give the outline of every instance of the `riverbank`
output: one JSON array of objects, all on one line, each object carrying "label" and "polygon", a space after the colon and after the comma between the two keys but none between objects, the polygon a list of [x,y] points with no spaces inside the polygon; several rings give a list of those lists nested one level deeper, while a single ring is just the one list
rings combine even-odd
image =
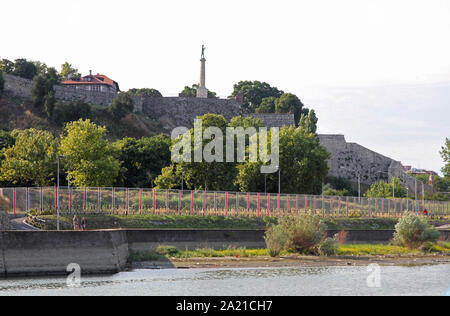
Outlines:
[{"label": "riverbank", "polygon": [[144,252],[140,251],[131,251],[129,259],[131,268],[135,269],[204,268],[229,268],[286,267],[347,266],[362,266],[374,263],[381,265],[417,265],[440,264],[450,264],[450,242],[440,242],[426,253],[418,250],[413,250],[398,246],[386,245],[340,245],[338,251],[339,255],[330,257],[308,256],[286,253],[278,258],[270,257],[266,249],[229,249],[225,250],[199,249],[191,251],[180,251],[174,247],[163,246],[155,251]]},{"label": "riverbank", "polygon": [[295,267],[317,267],[340,266],[366,266],[372,264],[377,264],[381,266],[416,266],[427,265],[450,264],[450,255],[440,254],[434,254],[432,255],[379,256],[368,256],[356,257],[348,256],[326,257],[304,256],[284,256],[279,258],[261,257],[257,257],[237,258],[233,257],[213,258],[206,257],[188,258],[173,258],[169,260],[164,260],[135,262],[130,265],[128,269],[177,269],[232,268],[272,268]]}]

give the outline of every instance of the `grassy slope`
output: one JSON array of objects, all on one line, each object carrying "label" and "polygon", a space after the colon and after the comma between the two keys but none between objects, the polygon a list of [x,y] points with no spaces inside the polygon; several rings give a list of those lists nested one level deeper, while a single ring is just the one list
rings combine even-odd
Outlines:
[{"label": "grassy slope", "polygon": [[[56,136],[61,133],[62,127],[48,120],[42,111],[38,110],[32,105],[30,101],[14,97],[3,96],[0,100],[0,129],[10,131],[16,129],[22,129],[35,128],[49,131]],[[106,106],[91,105],[91,120],[100,125],[108,127],[108,138],[113,141],[122,138],[126,136],[139,138],[145,136],[151,136],[159,134],[164,131],[161,124],[150,119],[140,114],[130,114],[119,122],[115,121],[111,116],[107,110]]]},{"label": "grassy slope", "polygon": [[[227,229],[231,228],[240,229],[244,228],[255,229],[265,229],[268,223],[276,223],[277,219],[272,217],[270,218],[227,217],[209,216],[183,216],[135,215],[86,215],[87,229],[103,229],[126,228],[223,228]],[[327,218],[325,222],[329,230],[343,230],[347,229],[364,230],[393,229],[398,220],[385,218],[362,219],[358,218],[343,218],[335,219]],[[72,217],[64,216],[61,219],[64,228],[71,229]],[[44,215],[38,217],[54,224],[56,215]]]}]

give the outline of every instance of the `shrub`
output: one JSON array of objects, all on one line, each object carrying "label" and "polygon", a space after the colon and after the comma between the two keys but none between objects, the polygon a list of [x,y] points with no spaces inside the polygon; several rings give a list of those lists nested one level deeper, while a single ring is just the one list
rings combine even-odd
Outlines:
[{"label": "shrub", "polygon": [[272,226],[266,231],[265,240],[268,252],[271,257],[278,257],[287,244],[288,238],[287,232],[284,229],[281,225],[276,225],[278,226]]},{"label": "shrub", "polygon": [[338,252],[338,243],[336,239],[337,238],[327,238],[324,240],[318,245],[317,250],[319,255],[322,256],[329,256],[336,255]]},{"label": "shrub", "polygon": [[173,246],[161,245],[157,247],[156,252],[157,253],[161,255],[170,256],[174,256],[178,255],[180,251],[175,247]]},{"label": "shrub", "polygon": [[433,226],[429,225],[426,219],[411,213],[406,213],[399,221],[395,228],[394,243],[400,245],[404,246],[410,249],[416,249],[423,245],[424,243],[429,242],[435,243],[439,239],[440,233]]},{"label": "shrub", "polygon": [[297,252],[305,254],[312,254],[316,253],[317,247],[324,238],[327,227],[326,226],[317,215],[309,214],[310,215],[305,215],[293,217],[287,217],[281,220],[281,225],[288,235],[288,240],[287,247]]}]

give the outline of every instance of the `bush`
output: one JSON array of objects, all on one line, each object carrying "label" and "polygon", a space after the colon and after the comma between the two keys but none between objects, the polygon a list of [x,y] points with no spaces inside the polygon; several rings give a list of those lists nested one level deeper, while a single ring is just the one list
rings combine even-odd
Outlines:
[{"label": "bush", "polygon": [[287,247],[297,252],[304,254],[312,254],[316,253],[317,247],[324,237],[327,227],[321,220],[319,216],[310,214],[309,215],[305,215],[293,217],[287,217],[281,220],[281,225],[286,231],[288,235],[288,240]]},{"label": "bush", "polygon": [[327,238],[324,240],[318,245],[317,250],[319,255],[322,256],[329,256],[336,255],[338,252],[338,241],[334,238]]},{"label": "bush", "polygon": [[133,111],[134,107],[134,103],[132,98],[131,98],[129,94],[125,93],[119,93],[113,101],[109,109],[115,120],[120,120]]},{"label": "bush", "polygon": [[265,240],[268,252],[271,257],[278,257],[287,244],[288,238],[287,232],[284,229],[281,225],[276,225],[278,226],[272,226],[266,231]]},{"label": "bush", "polygon": [[68,122],[77,121],[80,119],[87,119],[91,117],[91,106],[86,102],[82,100],[74,100],[76,101],[71,101],[63,103],[57,103],[53,112],[53,121],[61,126]]},{"label": "bush", "polygon": [[439,239],[440,233],[433,226],[429,225],[426,219],[411,213],[406,213],[399,221],[395,228],[394,243],[400,245],[404,246],[410,249],[416,249],[423,245],[424,243],[429,242],[435,243]]},{"label": "bush", "polygon": [[177,247],[172,246],[161,245],[157,247],[156,252],[157,253],[161,255],[170,256],[174,256],[178,255],[180,251],[176,248]]}]

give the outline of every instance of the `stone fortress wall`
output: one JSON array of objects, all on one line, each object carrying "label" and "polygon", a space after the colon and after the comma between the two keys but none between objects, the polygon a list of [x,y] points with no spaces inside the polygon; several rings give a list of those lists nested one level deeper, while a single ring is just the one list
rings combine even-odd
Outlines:
[{"label": "stone fortress wall", "polygon": [[[249,116],[262,119],[269,128],[295,125],[294,114],[250,114],[245,112],[238,101],[233,99],[194,98],[176,97],[134,97],[135,111],[141,113],[154,120],[161,122],[164,130],[169,131],[176,127],[183,127],[192,128],[195,117],[210,113],[221,114],[228,120],[239,115]],[[414,178],[406,174],[401,163],[390,158],[375,152],[355,143],[347,143],[343,135],[319,135],[320,142],[332,156],[328,162],[330,170],[330,176],[341,177],[356,183],[358,174],[361,174],[361,183],[369,185],[381,179],[390,179],[394,177],[400,177],[409,188],[410,192],[414,192],[416,183]],[[107,92],[96,92],[76,90],[68,87],[60,86],[55,86],[56,98],[60,100],[67,100],[82,99],[90,103],[107,106],[111,104],[116,94]],[[27,99],[31,99],[32,80],[25,79],[12,75],[4,74],[6,94]],[[424,190],[433,191],[432,186],[426,185]],[[417,181],[418,193],[422,191],[421,184]]]}]

